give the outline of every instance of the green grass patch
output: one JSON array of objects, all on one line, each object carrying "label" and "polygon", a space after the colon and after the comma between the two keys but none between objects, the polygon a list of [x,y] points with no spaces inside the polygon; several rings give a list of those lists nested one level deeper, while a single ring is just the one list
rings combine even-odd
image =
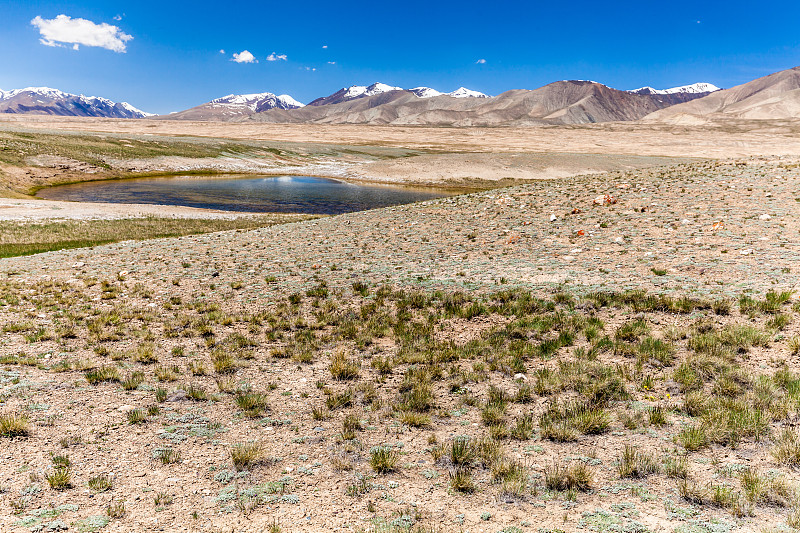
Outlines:
[{"label": "green grass patch", "polygon": [[173,237],[239,229],[251,229],[312,218],[304,215],[276,215],[270,214],[229,220],[221,219],[186,219],[150,216],[141,218],[110,220],[76,221],[65,221],[38,223],[5,223],[0,228],[0,258],[29,255],[51,251],[95,246],[128,240],[142,240]]}]

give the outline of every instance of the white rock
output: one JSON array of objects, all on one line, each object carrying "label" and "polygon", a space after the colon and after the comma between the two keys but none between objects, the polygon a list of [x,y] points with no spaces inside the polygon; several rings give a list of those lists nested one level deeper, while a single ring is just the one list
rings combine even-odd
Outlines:
[{"label": "white rock", "polygon": [[738,252],[742,255],[751,255],[753,254],[753,250],[751,249],[745,249]]},{"label": "white rock", "polygon": [[555,214],[551,214],[550,219],[549,217],[550,222],[553,222],[557,220],[557,216]]},{"label": "white rock", "polygon": [[758,217],[760,221],[761,220],[770,220],[772,217],[768,214],[763,214]]},{"label": "white rock", "polygon": [[75,268],[79,268],[85,266],[85,263],[80,261],[73,264],[74,269]]},{"label": "white rock", "polygon": [[513,378],[515,381],[518,380],[527,381],[527,377],[524,374],[520,373],[516,373]]}]

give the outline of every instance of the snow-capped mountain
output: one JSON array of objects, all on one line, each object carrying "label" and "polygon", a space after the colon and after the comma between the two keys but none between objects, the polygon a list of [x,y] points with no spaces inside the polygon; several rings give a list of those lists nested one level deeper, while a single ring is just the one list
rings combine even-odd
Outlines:
[{"label": "snow-capped mountain", "polygon": [[404,89],[377,82],[367,86],[360,86],[356,85],[343,88],[336,92],[328,96],[318,98],[307,105],[311,106],[316,106],[336,104],[394,91],[401,91]]},{"label": "snow-capped mountain", "polygon": [[367,97],[387,92],[394,91],[403,90],[403,88],[391,86],[378,82],[377,82],[369,86],[352,86],[345,89],[345,99],[349,100],[363,97]]},{"label": "snow-capped mountain", "polygon": [[279,95],[269,92],[251,94],[230,94],[181,112],[169,114],[169,118],[174,119],[201,120],[233,120],[247,117],[254,114],[274,109],[281,110],[291,110],[305,107],[305,105],[287,94]]},{"label": "snow-capped mountain", "polygon": [[413,93],[418,97],[423,98],[429,98],[443,95],[445,93],[442,93],[437,90],[427,87],[417,87],[408,90]]},{"label": "snow-capped mountain", "polygon": [[255,112],[274,108],[287,110],[304,107],[304,105],[289,95],[275,95],[274,93],[267,92],[263,93],[238,95],[232,94],[212,100],[208,105],[212,107],[228,107],[232,109],[243,107]]},{"label": "snow-capped mountain", "polygon": [[490,98],[490,96],[480,92],[461,87],[454,91],[447,93],[443,93],[428,87],[418,87],[408,90],[421,98],[429,98],[439,96],[447,96],[455,98],[467,98],[471,97],[476,98]]},{"label": "snow-capped mountain", "polygon": [[117,103],[105,98],[92,96],[77,95],[46,87],[28,87],[28,88],[5,91],[0,90],[0,113],[51,115],[114,118],[145,118],[153,115],[136,108],[126,102]]},{"label": "snow-capped mountain", "polygon": [[447,93],[443,93],[437,90],[427,87],[418,87],[411,89],[405,89],[377,82],[369,86],[354,86],[343,88],[336,92],[328,96],[319,98],[311,102],[309,106],[319,106],[336,104],[395,91],[408,91],[421,98],[428,98],[440,96],[448,96],[456,98],[476,97],[477,98],[489,98],[485,94],[462,87],[454,91]]},{"label": "snow-capped mountain", "polygon": [[715,92],[721,90],[720,88],[710,83],[701,82],[699,83],[662,90],[658,90],[648,86],[647,86],[634,90],[627,91],[632,93],[639,94],[664,95],[679,94],[698,94]]},{"label": "snow-capped mountain", "polygon": [[460,87],[460,88],[456,90],[449,93],[444,93],[448,96],[456,98],[490,98],[490,96],[480,92],[468,89],[464,87]]}]

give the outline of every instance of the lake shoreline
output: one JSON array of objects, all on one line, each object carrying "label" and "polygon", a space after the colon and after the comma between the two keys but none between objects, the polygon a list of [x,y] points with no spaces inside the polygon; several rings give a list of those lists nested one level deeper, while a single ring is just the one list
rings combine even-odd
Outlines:
[{"label": "lake shoreline", "polygon": [[453,195],[464,190],[442,189],[366,183],[356,183],[338,178],[323,178],[315,176],[283,175],[246,175],[238,174],[207,176],[179,175],[143,178],[136,180],[101,180],[49,187],[40,191],[39,199],[85,203],[100,203],[116,205],[161,205],[246,213],[294,213],[330,215],[409,203]]}]

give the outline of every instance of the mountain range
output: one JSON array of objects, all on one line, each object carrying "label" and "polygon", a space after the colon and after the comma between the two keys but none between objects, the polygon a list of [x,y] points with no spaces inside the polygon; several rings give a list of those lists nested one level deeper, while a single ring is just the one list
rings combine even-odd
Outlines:
[{"label": "mountain range", "polygon": [[364,86],[356,85],[343,88],[330,95],[318,98],[305,105],[288,95],[277,95],[269,92],[254,94],[231,94],[183,111],[155,117],[126,103],[116,103],[104,98],[76,95],[47,88],[28,88],[0,93],[0,113],[18,113],[120,118],[152,118],[172,120],[198,120],[240,122],[337,124],[384,124],[452,126],[514,126],[578,124],[618,121],[663,121],[675,123],[703,123],[714,120],[791,119],[800,118],[800,67],[795,67],[728,89],[721,89],[709,83],[699,83],[662,90],[646,87],[627,91],[614,89],[597,82],[581,80],[558,81],[533,90],[510,90],[496,96],[491,96],[462,87],[452,92],[442,92],[429,87],[402,88],[381,83]]},{"label": "mountain range", "polygon": [[460,98],[445,94],[420,97],[412,90],[393,89],[347,98],[347,88],[301,109],[286,110],[270,109],[235,120],[281,123],[356,124],[431,125],[444,126],[521,126],[555,124],[578,124],[598,122],[638,120],[655,111],[680,103],[705,96],[709,92],[658,92],[654,94],[639,94],[629,91],[616,90],[596,82],[571,80],[555,82],[535,90],[512,90],[493,97],[485,96]]},{"label": "mountain range", "polygon": [[704,83],[660,91],[646,87],[635,91],[620,91],[595,82],[573,80],[557,82],[535,90],[511,90],[494,97],[462,87],[447,94],[426,86],[406,89],[381,83],[364,86],[345,87],[330,95],[315,99],[307,105],[282,106],[277,104],[275,95],[266,92],[263,103],[247,106],[220,103],[216,100],[182,112],[170,114],[168,119],[273,122],[278,123],[383,124],[461,126],[529,125],[542,124],[569,124],[640,119],[650,113],[669,106],[705,96],[717,87]]},{"label": "mountain range", "polygon": [[28,114],[91,117],[126,118],[145,118],[153,115],[140,110],[125,102],[117,103],[101,97],[77,95],[45,87],[30,87],[9,91],[0,91],[0,113]]},{"label": "mountain range", "polygon": [[[272,92],[248,95],[229,95],[181,112],[169,114],[168,119],[203,120],[221,120],[226,121],[249,118],[270,110],[288,111],[307,107],[288,95],[275,96]],[[462,87],[449,93],[443,93],[428,87],[418,87],[408,90],[378,82],[368,86],[352,86],[343,88],[328,96],[318,98],[309,103],[308,107],[319,108],[376,97],[381,101],[387,96],[395,93],[412,95],[414,99],[423,99],[439,97],[447,97],[456,99],[475,98],[490,98],[488,95]],[[320,113],[310,112],[307,115],[316,115]]]}]

